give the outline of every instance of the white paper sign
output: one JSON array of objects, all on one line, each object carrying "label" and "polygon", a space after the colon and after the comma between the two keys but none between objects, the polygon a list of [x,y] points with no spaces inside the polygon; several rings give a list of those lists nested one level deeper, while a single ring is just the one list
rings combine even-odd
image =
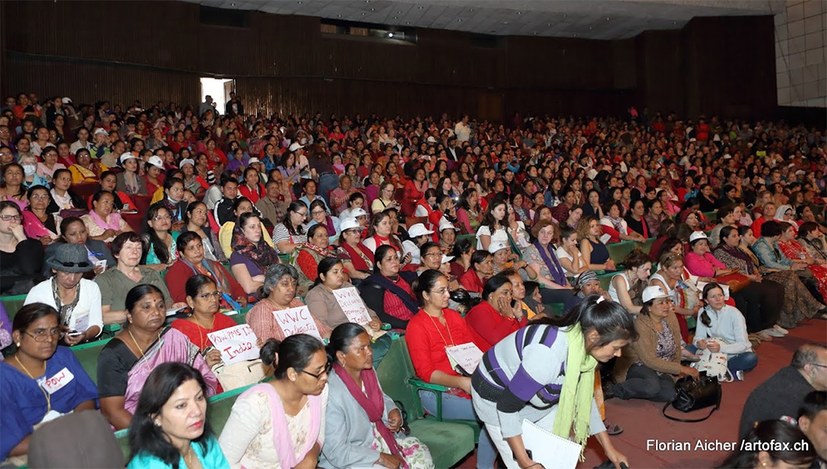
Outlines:
[{"label": "white paper sign", "polygon": [[471,375],[476,369],[483,356],[483,352],[472,342],[466,343],[454,346],[446,347],[446,352],[453,368],[460,367],[464,374]]},{"label": "white paper sign", "polygon": [[372,320],[368,312],[367,308],[358,291],[354,286],[342,289],[334,290],[333,292],[336,299],[349,321],[365,326]]},{"label": "white paper sign", "polygon": [[311,315],[307,306],[302,306],[273,312],[276,321],[283,331],[285,336],[289,336],[297,334],[307,334],[323,340],[314,320]]},{"label": "white paper sign", "polygon": [[45,389],[49,395],[53,395],[56,392],[64,387],[74,379],[74,376],[68,368],[64,368],[51,377],[44,380],[41,386]]},{"label": "white paper sign", "polygon": [[259,358],[259,348],[256,344],[257,338],[249,325],[244,324],[208,333],[207,335],[216,349],[220,351],[222,359],[225,365],[229,365],[240,362]]},{"label": "white paper sign", "polygon": [[576,443],[558,436],[540,427],[531,421],[523,420],[522,427],[522,436],[525,447],[532,452],[532,460],[543,465],[545,468],[566,469],[573,469],[577,466],[581,450],[581,446]]}]

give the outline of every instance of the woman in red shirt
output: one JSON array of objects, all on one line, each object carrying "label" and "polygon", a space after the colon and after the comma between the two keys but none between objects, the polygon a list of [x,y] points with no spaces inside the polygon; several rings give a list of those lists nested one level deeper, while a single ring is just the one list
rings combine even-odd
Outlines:
[{"label": "woman in red shirt", "polygon": [[493,274],[493,256],[490,252],[483,250],[479,250],[472,254],[469,268],[459,278],[459,282],[464,289],[470,293],[482,293],[485,280]]},{"label": "woman in red shirt", "polygon": [[425,169],[419,167],[415,172],[414,178],[406,183],[403,194],[402,207],[402,211],[405,216],[413,216],[415,206],[424,195],[428,187]]},{"label": "woman in red shirt", "polygon": [[508,276],[501,273],[488,279],[485,284],[482,295],[483,300],[471,309],[465,318],[468,325],[481,339],[487,343],[486,347],[480,349],[484,352],[504,338],[527,324],[527,320],[518,304],[516,304],[512,296],[513,286]]},{"label": "woman in red shirt", "polygon": [[[414,291],[422,307],[407,325],[406,340],[411,358],[417,377],[427,382],[449,387],[449,391],[441,394],[442,418],[447,420],[456,419],[476,419],[470,399],[471,377],[462,376],[453,369],[448,359],[445,348],[471,342],[480,347],[485,345],[468,326],[462,316],[447,307],[450,295],[447,276],[437,271],[429,270],[422,273],[414,284]],[[477,467],[493,467],[496,456],[490,438],[484,430],[480,435],[479,447],[477,455]],[[437,395],[429,391],[420,391],[423,408],[430,414],[436,415]]]}]

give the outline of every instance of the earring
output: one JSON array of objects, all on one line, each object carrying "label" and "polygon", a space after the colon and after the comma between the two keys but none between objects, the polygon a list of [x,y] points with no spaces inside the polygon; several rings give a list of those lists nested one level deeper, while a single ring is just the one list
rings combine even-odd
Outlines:
[{"label": "earring", "polygon": [[22,343],[18,342],[16,343],[16,347],[17,347],[19,348],[21,344]]}]

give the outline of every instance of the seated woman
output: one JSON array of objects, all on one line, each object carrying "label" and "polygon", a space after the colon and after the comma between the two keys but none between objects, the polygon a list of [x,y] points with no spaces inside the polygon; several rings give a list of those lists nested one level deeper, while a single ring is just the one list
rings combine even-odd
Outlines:
[{"label": "seated woman", "polygon": [[261,349],[261,358],[264,363],[275,368],[274,380],[256,385],[237,398],[219,439],[220,446],[232,467],[302,469],[315,468],[324,442],[326,422],[325,416],[329,389],[326,385],[330,366],[323,344],[317,338],[304,334],[298,334],[286,338],[283,342],[273,339],[268,340]]},{"label": "seated woman", "polygon": [[359,289],[368,307],[375,312],[379,319],[390,324],[393,329],[405,329],[409,321],[419,309],[418,302],[414,296],[411,284],[417,276],[415,272],[400,272],[400,262],[398,252],[392,246],[384,245],[377,248],[375,255],[376,261],[373,274],[361,283]]},{"label": "seated woman", "polygon": [[[310,289],[305,297],[305,301],[313,317],[326,327],[328,331],[332,331],[336,326],[349,321],[332,292],[339,289],[353,287],[347,280],[342,262],[338,259],[328,257],[319,262],[317,283]],[[382,323],[374,311],[368,307],[368,313],[371,318],[369,326],[372,331],[380,331]]]},{"label": "seated woman", "polygon": [[[576,230],[564,224],[560,229],[559,238],[559,243],[555,251],[557,257],[561,266],[565,269],[567,277],[575,277],[588,269],[588,263],[583,256],[579,249],[578,234]],[[550,224],[555,231],[558,229],[556,225]],[[552,240],[556,239],[553,234]]]},{"label": "seated woman", "polygon": [[185,226],[183,232],[194,232],[198,234],[202,240],[204,251],[204,257],[209,260],[221,263],[226,262],[227,260],[221,248],[217,234],[211,228],[209,218],[210,214],[206,206],[203,202],[198,201],[193,203],[188,204],[184,218]]},{"label": "seated woman", "polygon": [[629,229],[628,223],[622,216],[623,211],[619,202],[611,202],[606,209],[606,215],[600,219],[600,223],[602,230],[604,236],[608,236],[608,240],[603,242],[607,244],[616,243],[624,240],[641,241],[645,241],[645,238],[640,234]]},{"label": "seated woman", "polygon": [[37,240],[44,246],[51,244],[59,238],[57,231],[56,218],[55,214],[49,213],[47,209],[51,200],[50,192],[48,188],[44,186],[38,185],[29,188],[27,192],[28,206],[23,213],[23,220],[24,230],[28,238]]},{"label": "seated woman", "polygon": [[173,362],[160,364],[148,377],[140,395],[134,417],[129,428],[129,440],[131,457],[127,469],[160,468],[200,468],[229,469],[229,465],[208,423],[207,406],[208,385],[198,370],[186,364]]},{"label": "seated woman", "polygon": [[319,199],[312,201],[309,207],[310,218],[307,225],[308,229],[317,224],[322,225],[326,230],[329,239],[329,243],[333,244],[339,236],[340,232],[340,221],[338,217],[332,216],[328,213],[324,200]]},{"label": "seated woman", "polygon": [[[52,256],[54,251],[59,245],[64,243],[77,244],[85,247],[87,251],[89,262],[95,266],[94,275],[102,273],[106,269],[115,267],[117,263],[106,243],[89,238],[87,230],[83,220],[77,217],[68,217],[61,220],[59,232],[60,236],[56,241],[45,248],[44,257],[48,258]],[[50,272],[48,268],[44,266],[43,275],[48,276]],[[100,265],[100,261],[105,261],[105,265]]]},{"label": "seated woman", "polygon": [[446,253],[454,258],[450,265],[450,270],[452,275],[458,279],[470,268],[471,258],[476,250],[475,246],[476,242],[474,240],[464,239],[460,239],[455,244],[452,252]]},{"label": "seated woman", "polygon": [[163,278],[159,272],[146,266],[140,265],[143,252],[143,245],[140,237],[137,233],[129,232],[118,235],[112,243],[112,253],[117,260],[117,264],[115,268],[107,270],[95,278],[95,282],[100,289],[103,319],[104,325],[125,323],[127,312],[124,301],[126,294],[137,285],[144,284],[154,285],[162,292],[167,309],[187,306],[183,301],[174,304]]},{"label": "seated woman", "polygon": [[614,396],[624,399],[644,399],[660,402],[671,402],[675,395],[675,378],[682,376],[691,376],[697,379],[699,375],[698,370],[681,364],[680,328],[675,315],[673,299],[659,286],[651,286],[644,289],[641,297],[643,304],[635,318],[635,328],[639,336],[638,340],[626,346],[613,371],[613,376],[616,384],[612,385],[607,383],[608,397]]},{"label": "seated woman", "polygon": [[396,188],[392,182],[385,182],[381,184],[379,196],[372,201],[371,206],[371,211],[374,216],[382,212],[389,207],[399,207],[399,203],[394,199],[394,195]]},{"label": "seated woman", "polygon": [[344,218],[340,226],[342,231],[338,243],[338,255],[345,267],[349,277],[356,285],[358,281],[365,280],[373,269],[374,254],[366,247],[361,242],[362,227],[356,219],[352,218]]},{"label": "seated woman", "polygon": [[145,264],[159,271],[168,269],[177,259],[176,241],[181,232],[172,230],[173,217],[168,208],[161,201],[150,206],[147,212],[147,218],[144,230],[144,240],[147,247],[142,264]]},{"label": "seated woman", "polygon": [[580,251],[585,259],[588,263],[588,270],[615,270],[616,267],[614,261],[610,257],[604,239],[608,239],[608,235],[604,235],[602,226],[595,217],[586,216],[582,218],[578,224],[577,230],[580,241]]},{"label": "seated woman", "polygon": [[[189,278],[186,282],[186,303],[191,311],[190,317],[177,319],[172,322],[171,327],[183,333],[199,350],[203,355],[208,367],[212,368],[222,362],[220,351],[214,347],[208,335],[210,333],[236,326],[237,324],[233,319],[220,312],[220,292],[214,280],[206,275],[197,274]],[[217,392],[221,392],[220,388]]]},{"label": "seated woman", "polygon": [[695,316],[701,307],[700,301],[688,308],[682,307],[677,300],[679,293],[677,290],[678,282],[683,281],[684,265],[682,256],[674,252],[668,251],[661,256],[659,263],[659,270],[650,276],[649,285],[662,287],[666,293],[672,297],[675,302],[675,309],[681,329],[681,335],[685,342],[688,340],[689,334],[686,317]]},{"label": "seated woman", "polygon": [[118,191],[124,192],[131,197],[138,195],[153,195],[148,194],[144,180],[139,174],[138,161],[136,157],[131,153],[125,153],[119,156],[118,163],[124,170],[117,174],[117,183],[116,187]]},{"label": "seated woman", "polygon": [[2,167],[2,185],[0,185],[0,201],[7,201],[15,203],[21,209],[27,207],[25,178],[24,167],[15,162],[11,162]]},{"label": "seated woman", "polygon": [[40,156],[42,160],[37,166],[36,173],[40,177],[44,178],[47,182],[51,182],[54,176],[55,171],[67,168],[64,164],[58,162],[58,153],[56,147],[50,145],[44,148]]},{"label": "seated woman", "polygon": [[631,202],[630,211],[626,214],[625,219],[628,225],[628,229],[632,232],[639,234],[643,240],[650,238],[655,236],[648,224],[646,218],[646,206],[644,201],[640,199]]},{"label": "seated woman", "polygon": [[373,254],[380,245],[392,245],[401,253],[403,251],[401,242],[397,236],[393,234],[393,226],[390,213],[383,210],[383,212],[375,213],[371,221],[371,226],[366,237],[362,242]]},{"label": "seated woman", "polygon": [[76,163],[72,165],[68,168],[71,172],[73,184],[93,184],[99,182],[101,173],[108,169],[97,161],[92,159],[89,150],[81,147],[75,155]]},{"label": "seated woman", "polygon": [[544,303],[566,303],[573,294],[572,287],[567,279],[565,270],[558,259],[552,242],[556,228],[552,222],[545,220],[541,220],[533,225],[532,230],[535,242],[524,250],[524,258],[528,264],[529,268],[538,273],[536,280],[541,286],[541,293]]},{"label": "seated woman", "polygon": [[94,266],[89,262],[86,248],[76,244],[61,244],[54,251],[53,255],[46,262],[53,272],[52,277],[38,284],[27,293],[25,304],[44,303],[56,309],[60,314],[60,326],[66,328],[67,335],[62,340],[67,345],[75,345],[86,340],[92,340],[101,334],[103,326],[101,306],[101,295],[99,287],[92,281],[83,278],[83,273],[93,270]]},{"label": "seated woman", "polygon": [[273,230],[273,241],[275,246],[279,253],[286,254],[290,254],[294,252],[300,244],[305,243],[307,240],[305,221],[307,219],[308,209],[306,205],[300,201],[293,201],[288,207],[287,212],[282,222],[276,225]]},{"label": "seated woman", "polygon": [[[274,317],[273,312],[303,306],[302,300],[296,295],[297,291],[299,274],[295,267],[285,264],[276,264],[268,267],[265,276],[264,284],[261,289],[261,300],[246,314],[246,321],[253,331],[258,339],[262,342],[272,339],[283,341],[287,336]],[[331,331],[326,326],[314,318],[314,322],[322,337],[328,337]]]},{"label": "seated woman", "polygon": [[483,290],[484,282],[493,275],[493,255],[486,250],[479,250],[474,252],[471,256],[469,267],[458,279],[460,284],[468,293],[480,295]]},{"label": "seated woman", "polygon": [[623,262],[624,270],[612,277],[609,286],[608,293],[613,301],[620,303],[630,314],[639,314],[643,307],[641,297],[642,292],[648,284],[652,264],[646,253],[639,249],[635,249],[627,255]]},{"label": "seated woman", "polygon": [[[226,294],[241,306],[246,306],[247,300],[247,294],[241,286],[227,270],[223,265],[215,261],[206,259],[203,241],[196,232],[185,232],[180,235],[176,241],[176,247],[178,251],[178,258],[169,269],[165,277],[166,283],[169,288],[170,295],[176,303],[186,302],[186,284],[190,278],[196,275],[204,275],[209,277],[218,285],[218,289],[222,294]],[[222,307],[232,309],[238,307],[229,302],[222,296],[219,300]]]},{"label": "seated woman", "polygon": [[527,261],[517,258],[512,255],[511,247],[504,243],[500,242],[492,242],[489,246],[489,252],[492,252],[493,258],[493,264],[492,273],[495,275],[502,271],[511,269],[524,272],[527,278],[537,279],[537,275],[533,269],[529,267]]},{"label": "seated woman", "polygon": [[686,267],[690,274],[698,276],[700,281],[725,283],[723,279],[727,276],[739,278],[739,284],[730,288],[731,295],[739,309],[746,312],[745,316],[749,332],[758,334],[760,339],[766,340],[770,337],[783,337],[787,331],[776,324],[783,301],[783,291],[774,290],[772,285],[766,286],[753,282],[749,278],[730,269],[710,253],[708,238],[703,232],[694,232],[690,237],[691,252],[687,253],[684,259]]},{"label": "seated woman", "polygon": [[50,213],[56,213],[65,210],[70,210],[75,209],[82,210],[86,210],[87,206],[85,201],[74,193],[71,189],[72,181],[71,172],[66,169],[60,169],[54,172],[51,191],[52,201],[48,209]]},{"label": "seated woman", "polygon": [[172,176],[165,179],[164,183],[163,198],[157,202],[153,200],[153,204],[158,203],[162,203],[168,210],[172,219],[172,230],[179,231],[184,227],[184,215],[189,201],[186,200],[183,180],[178,177]]},{"label": "seated woman", "polygon": [[308,237],[306,243],[300,245],[295,263],[299,270],[300,277],[299,286],[301,292],[305,294],[313,284],[317,276],[319,262],[325,258],[336,257],[336,253],[329,247],[329,235],[324,225],[312,225],[308,230]]},{"label": "seated woman", "polygon": [[827,258],[820,256],[814,257],[805,247],[803,243],[796,239],[797,231],[797,225],[784,222],[776,222],[781,227],[782,232],[777,242],[778,247],[786,258],[800,260],[806,264],[808,270],[812,275],[818,287],[819,292],[823,298],[827,299]]},{"label": "seated woman", "polygon": [[733,378],[739,380],[743,380],[743,373],[751,370],[758,364],[758,357],[752,350],[752,345],[749,340],[745,320],[740,311],[736,308],[726,304],[726,298],[723,290],[719,284],[712,282],[704,286],[702,297],[706,306],[701,310],[694,338],[694,345],[700,350],[708,350],[713,353],[721,352],[727,355],[727,366]]},{"label": "seated woman", "polygon": [[207,385],[207,396],[213,395],[218,387],[218,380],[210,370],[197,347],[190,342],[185,335],[174,329],[164,327],[166,307],[162,292],[152,285],[138,285],[128,292],[125,299],[128,324],[112,339],[102,349],[98,359],[97,380],[101,412],[116,430],[129,427],[140,393],[151,371],[162,363],[177,362],[191,365],[200,371]]},{"label": "seated woman", "polygon": [[502,242],[509,246],[513,245],[517,245],[521,246],[527,243],[527,235],[524,224],[516,220],[515,216],[508,208],[507,198],[500,196],[496,196],[489,205],[481,226],[477,231],[477,249],[488,249],[489,244],[496,241]]},{"label": "seated woman", "polygon": [[[74,411],[94,410],[97,397],[96,387],[74,354],[67,347],[57,346],[63,333],[58,312],[52,307],[42,303],[32,303],[21,308],[14,317],[12,338],[16,346],[14,353],[0,363],[0,404],[3,410],[0,414],[0,430],[3,436],[0,440],[0,461],[10,456],[27,456],[30,436],[35,426]],[[39,382],[67,371],[74,379],[62,381],[62,386],[45,389]]]},{"label": "seated woman", "polygon": [[130,232],[134,230],[121,218],[120,214],[114,211],[114,197],[112,193],[103,191],[99,191],[92,197],[92,210],[87,214],[80,217],[83,221],[86,227],[88,235],[92,239],[109,243],[118,235],[124,232]]},{"label": "seated woman", "polygon": [[[471,343],[482,349],[486,345],[471,329],[464,318],[455,311],[448,308],[449,294],[447,277],[438,271],[428,270],[421,275],[414,284],[414,291],[422,307],[409,323],[406,332],[406,339],[411,358],[417,377],[427,382],[453,388],[448,392],[441,393],[441,409],[443,419],[476,419],[470,397],[471,387],[471,377],[461,376],[451,365],[446,352],[447,347]],[[484,468],[494,467],[496,455],[490,438],[484,430],[480,435],[479,446],[477,454],[477,467]],[[422,390],[419,394],[424,410],[435,416],[437,411],[436,393]]]},{"label": "seated woman", "polygon": [[356,190],[353,186],[352,178],[348,174],[344,174],[339,177],[339,186],[331,191],[330,195],[331,207],[334,213],[340,213],[347,209],[350,196],[356,192]]},{"label": "seated woman", "polygon": [[[329,397],[325,418],[331,425],[326,426],[325,441],[319,465],[331,468],[347,468],[358,466],[406,467],[419,469],[434,468],[429,450],[416,437],[396,436],[404,423],[402,414],[392,399],[384,394],[373,367],[370,337],[361,325],[346,323],[337,327],[331,335],[327,350],[329,362],[333,364],[328,383]],[[348,428],[346,433],[340,428]]]},{"label": "seated woman", "polygon": [[485,347],[479,347],[484,352],[513,332],[527,325],[528,319],[524,316],[519,304],[515,302],[512,295],[513,285],[508,275],[497,274],[487,280],[482,295],[482,301],[472,308],[465,317],[466,322],[471,330],[477,334]]},{"label": "seated woman", "polygon": [[232,220],[228,221],[221,225],[218,233],[218,237],[221,248],[225,257],[230,258],[233,252],[233,235],[237,220],[241,215],[249,213],[255,213],[261,224],[260,228],[264,242],[271,248],[275,247],[273,241],[265,225],[261,220],[261,216],[256,212],[251,201],[244,197],[238,197],[233,202],[233,215]]},{"label": "seated woman", "polygon": [[[118,210],[136,210],[137,206],[131,197],[122,191],[118,191],[116,187],[116,173],[109,171],[104,171],[100,177],[101,190],[111,192],[115,197],[115,208]],[[88,205],[91,206],[92,197],[90,196],[87,202]]]},{"label": "seated woman", "polygon": [[266,241],[262,232],[262,224],[258,216],[251,212],[241,214],[233,230],[232,237],[232,254],[230,258],[231,270],[235,278],[242,287],[247,295],[254,295],[264,283],[264,273],[268,266],[279,263],[278,255],[272,247]]}]

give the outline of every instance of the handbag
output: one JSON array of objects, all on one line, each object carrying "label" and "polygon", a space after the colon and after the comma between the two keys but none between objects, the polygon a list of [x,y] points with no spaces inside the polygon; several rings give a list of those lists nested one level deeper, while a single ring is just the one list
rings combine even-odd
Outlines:
[{"label": "handbag", "polygon": [[715,281],[719,283],[724,283],[728,285],[731,292],[737,292],[748,286],[752,282],[749,278],[743,274],[735,272],[724,276],[716,277]]},{"label": "handbag", "polygon": [[218,379],[224,391],[228,391],[260,382],[265,376],[265,368],[263,362],[259,359],[235,363],[231,365],[217,364],[212,370],[215,375]]},{"label": "handbag", "polygon": [[[663,415],[670,420],[681,422],[700,422],[709,418],[715,410],[719,409],[722,396],[722,388],[716,377],[707,376],[705,372],[701,372],[698,381],[689,376],[678,379],[675,384],[675,388],[676,394],[672,402],[665,404],[662,410]],[[683,419],[671,416],[666,413],[667,409],[670,405],[675,408],[683,412],[689,412],[709,407],[713,407],[706,416],[698,419]]]},{"label": "handbag", "polygon": [[697,305],[700,300],[700,291],[697,285],[691,281],[679,280],[675,288],[677,304],[676,305],[682,308],[692,310]]}]

